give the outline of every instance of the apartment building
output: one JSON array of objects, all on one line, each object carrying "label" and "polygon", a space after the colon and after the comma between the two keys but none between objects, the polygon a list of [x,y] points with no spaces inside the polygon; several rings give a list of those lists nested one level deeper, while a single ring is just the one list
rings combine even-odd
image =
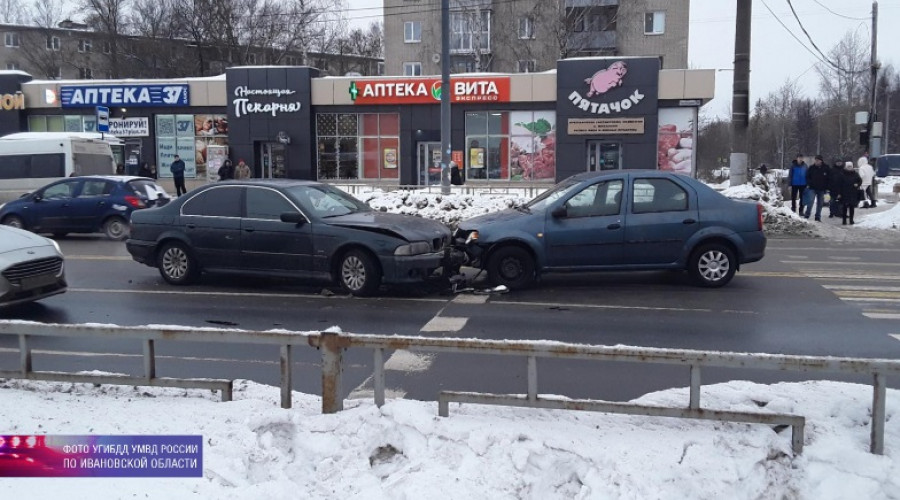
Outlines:
[{"label": "apartment building", "polygon": [[93,31],[86,25],[65,20],[54,28],[4,24],[0,24],[3,42],[0,46],[0,70],[16,70],[28,73],[37,79],[78,79],[83,80],[121,78],[176,78],[224,74],[226,67],[242,65],[312,66],[320,69],[322,74],[342,76],[347,74],[378,75],[381,70],[382,59],[348,54],[328,54],[298,50],[280,51],[259,47],[242,48],[239,57],[230,51],[210,46],[200,47],[188,40],[151,38],[134,36],[113,36]]},{"label": "apartment building", "polygon": [[[689,12],[690,0],[451,0],[450,39],[451,72],[536,72],[555,68],[557,59],[599,56],[660,56],[663,69],[687,68]],[[441,69],[441,0],[384,0],[385,74],[411,76],[440,74]]]}]

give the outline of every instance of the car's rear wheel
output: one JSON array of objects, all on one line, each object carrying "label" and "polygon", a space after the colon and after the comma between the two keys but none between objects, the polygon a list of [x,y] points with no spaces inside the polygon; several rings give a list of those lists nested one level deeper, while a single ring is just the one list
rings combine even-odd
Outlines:
[{"label": "car's rear wheel", "polygon": [[118,241],[125,239],[129,236],[129,229],[128,222],[120,217],[112,217],[103,223],[103,231],[108,239]]},{"label": "car's rear wheel", "polygon": [[692,279],[697,285],[712,288],[721,287],[730,282],[736,272],[736,260],[734,252],[727,245],[717,244],[706,244],[696,249],[691,256],[688,270]]},{"label": "car's rear wheel", "polygon": [[184,244],[177,242],[171,242],[165,244],[158,253],[157,260],[158,268],[162,277],[169,283],[175,285],[185,285],[190,284],[196,281],[199,275],[199,267],[192,255]]},{"label": "car's rear wheel", "polygon": [[341,258],[338,270],[340,284],[343,289],[351,294],[358,296],[368,296],[374,294],[378,289],[381,283],[381,271],[371,255],[364,251],[356,249],[347,252]]},{"label": "car's rear wheel", "polygon": [[533,257],[523,248],[516,246],[505,246],[495,251],[488,260],[487,270],[490,283],[495,286],[504,285],[511,289],[519,289],[527,287],[534,281],[535,273],[535,265]]},{"label": "car's rear wheel", "polygon": [[2,219],[2,224],[8,226],[21,229],[24,229],[24,221],[20,217],[13,215],[9,215]]}]

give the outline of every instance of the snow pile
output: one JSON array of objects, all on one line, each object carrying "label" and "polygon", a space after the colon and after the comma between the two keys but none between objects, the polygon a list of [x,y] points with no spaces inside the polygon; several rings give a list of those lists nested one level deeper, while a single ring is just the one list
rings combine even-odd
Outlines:
[{"label": "snow pile", "polygon": [[460,221],[480,215],[517,207],[525,204],[528,200],[515,195],[505,194],[489,194],[469,195],[455,194],[443,195],[439,193],[424,192],[405,190],[386,192],[377,188],[359,193],[355,197],[370,205],[373,209],[386,212],[411,215],[417,215],[427,218],[437,220],[452,227],[456,226]]},{"label": "snow pile", "polygon": [[731,186],[725,183],[712,187],[720,192],[725,196],[734,199],[741,199],[757,201],[763,206],[764,214],[764,227],[767,234],[786,235],[800,235],[810,237],[815,237],[820,235],[816,227],[807,220],[785,207],[781,191],[774,179],[771,175],[764,176],[756,173],[750,183],[736,186]]},{"label": "snow pile", "polygon": [[[793,457],[790,430],[762,425],[706,422],[693,420],[452,404],[449,418],[438,418],[436,403],[394,399],[380,409],[368,400],[347,401],[348,409],[335,415],[321,415],[319,398],[295,392],[292,411],[275,407],[280,389],[237,380],[234,402],[220,403],[207,391],[153,388],[113,387],[82,384],[7,381],[0,383],[0,417],[8,434],[202,434],[204,477],[192,479],[72,479],[0,481],[0,493],[6,498],[52,499],[65,498],[314,498],[541,498],[676,498],[713,499],[798,498],[803,499],[894,498],[900,490],[900,391],[888,389],[885,456],[869,454],[871,387],[833,382],[784,383],[769,386],[740,381],[703,387],[703,407],[739,411],[790,413],[807,417],[804,454]],[[643,404],[686,405],[689,391],[685,387],[647,395],[636,401]]]}]

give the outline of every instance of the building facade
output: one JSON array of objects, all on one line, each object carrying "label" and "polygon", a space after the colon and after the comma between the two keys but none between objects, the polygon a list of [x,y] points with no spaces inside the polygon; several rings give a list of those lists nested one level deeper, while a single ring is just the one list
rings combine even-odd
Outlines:
[{"label": "building facade", "polygon": [[[687,68],[689,0],[489,0],[451,0],[450,39],[451,72],[505,72],[510,73],[539,72],[555,68],[557,59],[599,56],[659,56],[664,69]],[[384,0],[385,74],[409,76],[433,75],[441,73],[441,0]]]},{"label": "building facade", "polygon": [[[134,36],[114,36],[90,30],[86,25],[67,21],[54,28],[0,24],[3,42],[0,46],[0,70],[13,70],[24,71],[36,78],[53,80],[137,78],[173,78],[223,74],[228,67],[236,65],[233,55],[229,51],[214,47],[199,47],[187,40],[153,38]],[[272,52],[269,48],[243,48],[242,60],[251,65],[312,66],[320,68],[324,75],[343,75],[347,74],[374,75],[381,74],[382,59],[348,54],[328,54],[298,50]]]}]

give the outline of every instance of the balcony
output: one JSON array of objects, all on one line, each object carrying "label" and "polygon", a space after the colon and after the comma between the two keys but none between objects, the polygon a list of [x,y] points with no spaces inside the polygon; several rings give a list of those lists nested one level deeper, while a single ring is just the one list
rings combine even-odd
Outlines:
[{"label": "balcony", "polygon": [[595,7],[616,6],[620,5],[618,0],[565,0],[565,8],[580,8]]},{"label": "balcony", "polygon": [[606,30],[608,31],[594,31],[574,32],[570,34],[567,40],[567,50],[574,51],[596,51],[616,49],[617,45],[617,38],[616,31]]}]

